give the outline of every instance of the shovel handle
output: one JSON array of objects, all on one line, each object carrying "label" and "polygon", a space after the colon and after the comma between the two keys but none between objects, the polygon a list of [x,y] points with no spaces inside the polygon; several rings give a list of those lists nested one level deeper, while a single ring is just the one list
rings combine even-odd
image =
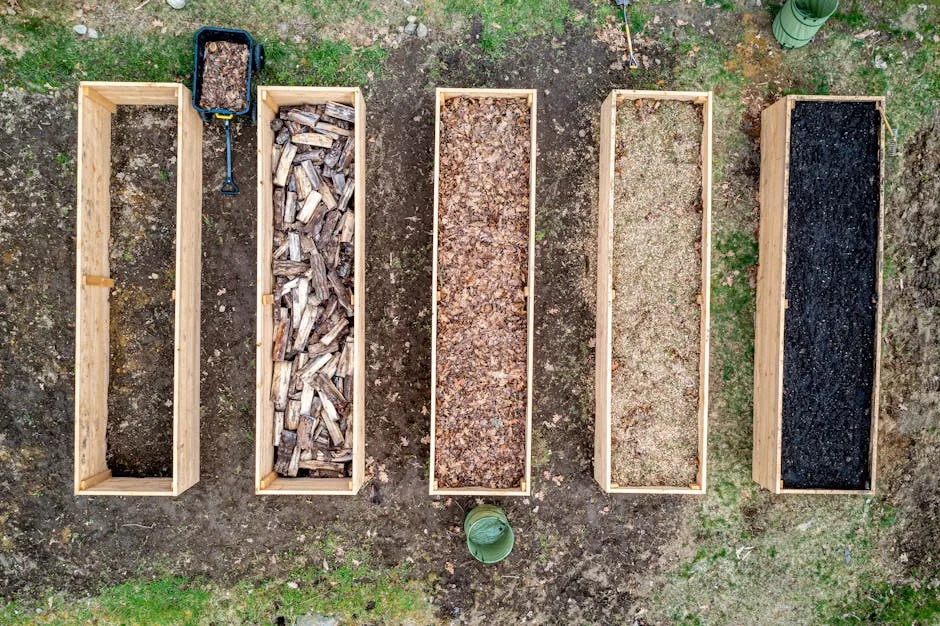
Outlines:
[{"label": "shovel handle", "polygon": [[239,189],[233,178],[232,163],[232,151],[231,128],[231,116],[224,118],[224,124],[226,136],[226,178],[220,188],[220,193],[227,195],[238,195]]}]

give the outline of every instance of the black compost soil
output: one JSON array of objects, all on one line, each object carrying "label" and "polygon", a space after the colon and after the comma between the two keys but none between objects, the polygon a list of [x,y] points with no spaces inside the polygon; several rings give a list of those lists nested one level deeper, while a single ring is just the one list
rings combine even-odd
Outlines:
[{"label": "black compost soil", "polygon": [[792,113],[787,238],[787,296],[789,303],[785,321],[782,464],[782,476],[786,488],[864,489],[870,480],[869,455],[876,301],[876,278],[879,194],[879,133],[882,121],[873,103],[799,102]]},{"label": "black compost soil", "polygon": [[110,255],[111,275],[115,282],[110,301],[110,367],[107,433],[107,461],[115,476],[170,477],[172,469],[174,326],[174,303],[172,296],[175,280],[176,138],[177,115],[174,107],[119,107],[112,121],[111,222]]}]

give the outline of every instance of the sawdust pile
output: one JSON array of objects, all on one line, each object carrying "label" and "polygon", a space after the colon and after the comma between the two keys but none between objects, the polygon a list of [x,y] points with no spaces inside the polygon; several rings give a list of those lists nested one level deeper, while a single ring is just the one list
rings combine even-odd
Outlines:
[{"label": "sawdust pile", "polygon": [[701,290],[701,178],[702,107],[689,102],[639,100],[620,103],[617,113],[614,201],[613,284],[616,295],[613,302],[613,359],[611,421],[612,445],[612,481],[622,486],[687,486],[695,482],[698,462],[698,420],[700,340],[700,311],[696,299]]},{"label": "sawdust pile", "polygon": [[518,488],[525,471],[527,380],[527,307],[525,291],[527,281],[529,221],[530,116],[526,99],[460,98],[448,99],[442,107],[440,147],[438,320],[437,325],[437,394],[435,476],[440,487]]}]

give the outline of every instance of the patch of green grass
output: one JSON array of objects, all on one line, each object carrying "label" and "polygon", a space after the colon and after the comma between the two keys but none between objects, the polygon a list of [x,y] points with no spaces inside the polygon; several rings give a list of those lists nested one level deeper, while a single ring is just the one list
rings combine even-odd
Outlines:
[{"label": "patch of green grass", "polygon": [[480,35],[480,49],[493,56],[503,56],[509,41],[520,36],[532,36],[542,34],[559,34],[563,32],[566,20],[573,16],[573,11],[567,0],[444,0],[444,10],[446,14],[459,13],[471,19],[478,18],[482,21],[482,31]]},{"label": "patch of green grass", "polygon": [[350,44],[343,41],[319,41],[301,45],[290,43],[273,42],[266,47],[267,65],[262,77],[265,83],[275,84],[361,85],[369,81],[369,72],[378,72],[387,55],[386,51],[377,45],[361,48],[353,48]]},{"label": "patch of green grass", "polygon": [[726,11],[735,11],[735,6],[733,0],[705,0],[705,6],[708,7],[716,6]]},{"label": "patch of green grass", "polygon": [[636,36],[642,33],[648,23],[653,19],[653,14],[645,12],[635,7],[628,10],[628,17],[632,36]]},{"label": "patch of green grass", "polygon": [[830,18],[836,21],[843,22],[853,29],[861,29],[866,25],[868,20],[866,16],[862,13],[858,0],[853,0],[850,7],[841,6],[841,10],[838,11]]},{"label": "patch of green grass", "polygon": [[940,588],[917,584],[892,584],[887,582],[869,586],[852,602],[836,607],[831,607],[826,604],[822,605],[820,612],[820,623],[836,626],[863,624],[887,624],[924,625],[940,623]]},{"label": "patch of green grass", "polygon": [[[170,576],[148,581],[129,582],[106,590],[98,596],[76,601],[56,596],[35,606],[19,602],[0,607],[0,625],[52,624],[66,626],[94,623],[111,624],[158,624],[162,625],[275,623],[277,617],[284,616],[290,624],[296,616],[312,613],[335,616],[345,623],[374,623],[397,624],[411,620],[416,623],[433,622],[433,612],[421,583],[410,579],[405,568],[385,569],[363,557],[356,559],[347,554],[344,564],[329,569],[309,566],[298,569],[284,579],[227,584]],[[326,549],[323,554],[337,554]]]}]

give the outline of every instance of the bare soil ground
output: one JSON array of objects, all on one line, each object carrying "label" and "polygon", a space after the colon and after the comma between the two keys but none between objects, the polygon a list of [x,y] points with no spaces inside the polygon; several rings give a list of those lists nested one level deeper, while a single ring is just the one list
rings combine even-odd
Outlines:
[{"label": "bare soil ground", "polygon": [[111,223],[110,262],[115,286],[111,293],[110,329],[111,367],[108,400],[108,466],[116,476],[165,477],[172,474],[174,338],[174,303],[171,296],[175,281],[176,183],[176,111],[174,107],[131,107],[121,106],[112,120]]},{"label": "bare soil ground", "polygon": [[[411,40],[391,51],[380,78],[364,86],[368,109],[367,424],[368,485],[353,498],[266,498],[253,496],[255,288],[255,133],[243,119],[234,124],[234,167],[244,192],[232,199],[215,192],[224,170],[224,136],[218,124],[205,132],[202,351],[202,481],[178,499],[75,498],[72,494],[75,110],[73,89],[37,95],[9,88],[0,93],[0,295],[0,526],[0,596],[29,599],[56,592],[72,599],[127,580],[167,574],[211,578],[224,584],[261,577],[283,581],[297,568],[324,562],[334,572],[344,550],[365,549],[389,567],[406,564],[432,595],[441,618],[459,623],[819,623],[813,609],[828,598],[851,598],[871,580],[887,580],[936,594],[940,557],[936,533],[940,485],[933,470],[938,453],[934,318],[937,288],[928,244],[940,225],[936,181],[939,122],[902,143],[902,157],[889,165],[887,244],[897,272],[886,283],[886,340],[878,495],[870,499],[782,498],[759,492],[750,479],[750,359],[758,171],[759,110],[786,91],[873,92],[871,58],[891,48],[888,83],[910,94],[917,73],[898,70],[901,54],[920,54],[929,43],[888,33],[855,40],[856,30],[832,19],[811,49],[781,55],[769,42],[770,8],[669,3],[648,9],[661,21],[637,37],[644,67],[631,75],[609,67],[622,60],[622,44],[599,42],[589,27],[569,25],[564,33],[521,41],[502,59],[480,52],[478,20],[455,41]],[[716,88],[715,280],[713,350],[709,493],[704,497],[604,496],[592,478],[593,332],[592,264],[597,202],[597,111],[610,88],[651,87]],[[433,88],[441,85],[539,88],[538,171],[538,232],[532,498],[501,499],[516,532],[517,544],[510,558],[496,567],[479,566],[467,553],[459,527],[471,498],[427,498],[433,133]],[[104,29],[123,22],[128,11],[109,10]],[[910,112],[919,101],[899,96],[890,106]],[[268,614],[291,621],[290,611],[273,602]],[[588,15],[597,8],[586,0],[573,5]],[[916,206],[917,220],[900,219]]]},{"label": "bare soil ground", "polygon": [[454,97],[442,104],[439,190],[437,344],[437,379],[435,475],[440,487],[518,488],[526,470],[528,379],[528,330],[527,299],[530,200],[531,116],[525,99]]},{"label": "bare soil ground", "polygon": [[612,306],[613,371],[611,377],[611,461],[612,481],[622,486],[687,486],[695,483],[698,463],[698,426],[700,334],[700,308],[695,299],[701,293],[702,185],[701,147],[703,128],[701,105],[676,101],[637,100],[620,102],[617,109],[612,254],[613,287],[616,294]]}]

